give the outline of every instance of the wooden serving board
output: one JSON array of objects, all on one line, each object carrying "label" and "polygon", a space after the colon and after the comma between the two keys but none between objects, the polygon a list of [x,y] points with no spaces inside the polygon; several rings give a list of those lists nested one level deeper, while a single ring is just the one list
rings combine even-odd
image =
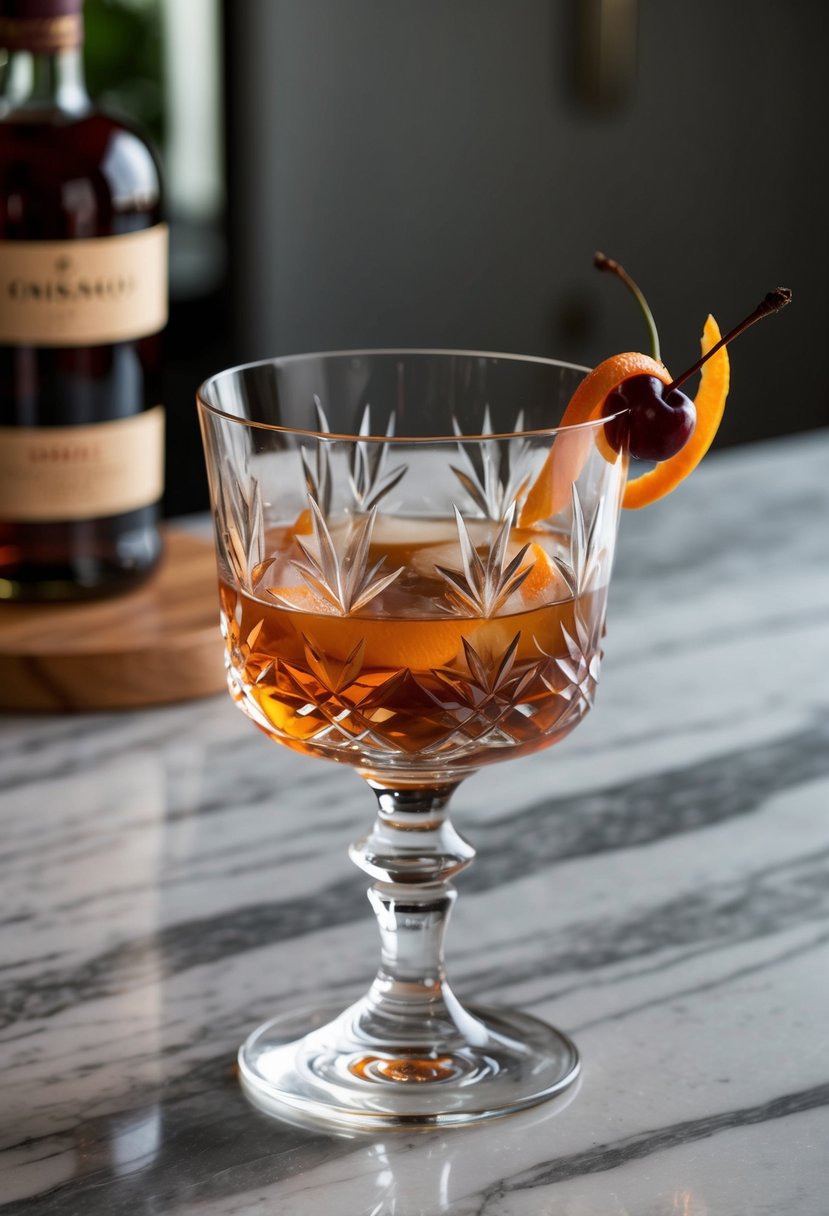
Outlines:
[{"label": "wooden serving board", "polygon": [[170,527],[164,532],[165,548],[159,567],[147,584],[128,594],[81,604],[0,604],[0,711],[87,711],[121,709],[182,701],[218,693],[226,688],[221,636],[219,632],[216,566],[212,543]]}]

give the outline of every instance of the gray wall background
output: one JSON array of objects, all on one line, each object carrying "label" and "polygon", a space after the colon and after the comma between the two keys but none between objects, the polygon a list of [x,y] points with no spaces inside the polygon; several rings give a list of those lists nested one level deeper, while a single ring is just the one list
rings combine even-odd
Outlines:
[{"label": "gray wall background", "polygon": [[677,373],[696,358],[702,321],[711,310],[724,329],[738,322],[773,285],[791,286],[794,306],[746,334],[732,350],[733,389],[720,444],[829,423],[827,201],[827,68],[829,61],[829,6],[821,0],[639,0],[635,81],[626,102],[604,113],[580,102],[574,83],[580,0],[232,0],[228,7],[232,106],[229,121],[234,348],[242,360],[312,350],[396,345],[464,347],[546,355],[593,363],[618,350],[646,348],[645,326],[620,284],[591,270],[597,247],[623,261],[650,298],[668,365]]}]

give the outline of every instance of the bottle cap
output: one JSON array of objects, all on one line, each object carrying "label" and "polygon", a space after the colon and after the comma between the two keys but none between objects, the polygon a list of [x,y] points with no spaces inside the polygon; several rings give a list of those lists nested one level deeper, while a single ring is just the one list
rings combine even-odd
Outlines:
[{"label": "bottle cap", "polygon": [[79,46],[83,40],[83,0],[0,0],[0,46],[8,50],[26,50],[34,53],[49,54]]}]

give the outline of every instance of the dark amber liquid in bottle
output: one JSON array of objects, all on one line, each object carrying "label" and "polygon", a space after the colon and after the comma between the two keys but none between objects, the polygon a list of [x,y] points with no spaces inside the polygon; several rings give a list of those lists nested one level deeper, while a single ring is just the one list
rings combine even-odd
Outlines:
[{"label": "dark amber liquid in bottle", "polygon": [[[115,236],[147,229],[161,220],[160,180],[154,157],[143,139],[122,124],[93,110],[75,115],[57,109],[11,112],[0,120],[0,240],[59,241]],[[86,347],[0,345],[0,427],[78,427],[132,416],[160,404],[160,336],[155,334],[140,339]],[[85,598],[127,589],[144,580],[156,564],[162,550],[158,528],[158,502],[125,513],[90,519],[31,522],[0,521],[0,598],[41,600]]]}]

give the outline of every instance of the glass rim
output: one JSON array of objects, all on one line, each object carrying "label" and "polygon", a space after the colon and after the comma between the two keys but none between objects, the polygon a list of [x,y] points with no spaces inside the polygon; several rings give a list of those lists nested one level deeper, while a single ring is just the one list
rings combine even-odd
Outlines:
[{"label": "glass rim", "polygon": [[306,428],[258,421],[244,418],[220,408],[208,400],[206,394],[210,387],[223,378],[260,367],[277,367],[293,363],[349,357],[410,355],[447,356],[508,361],[514,363],[531,363],[589,374],[591,367],[564,360],[529,355],[457,348],[403,347],[377,347],[373,348],[347,348],[269,357],[233,365],[208,376],[196,389],[196,400],[199,408],[214,416],[247,428],[309,438],[353,443],[358,442],[406,445],[449,442],[453,444],[486,440],[504,440],[521,437],[543,437],[596,429],[611,420],[627,413],[627,408],[596,418],[577,423],[516,431],[406,436],[325,431],[310,427]]}]

